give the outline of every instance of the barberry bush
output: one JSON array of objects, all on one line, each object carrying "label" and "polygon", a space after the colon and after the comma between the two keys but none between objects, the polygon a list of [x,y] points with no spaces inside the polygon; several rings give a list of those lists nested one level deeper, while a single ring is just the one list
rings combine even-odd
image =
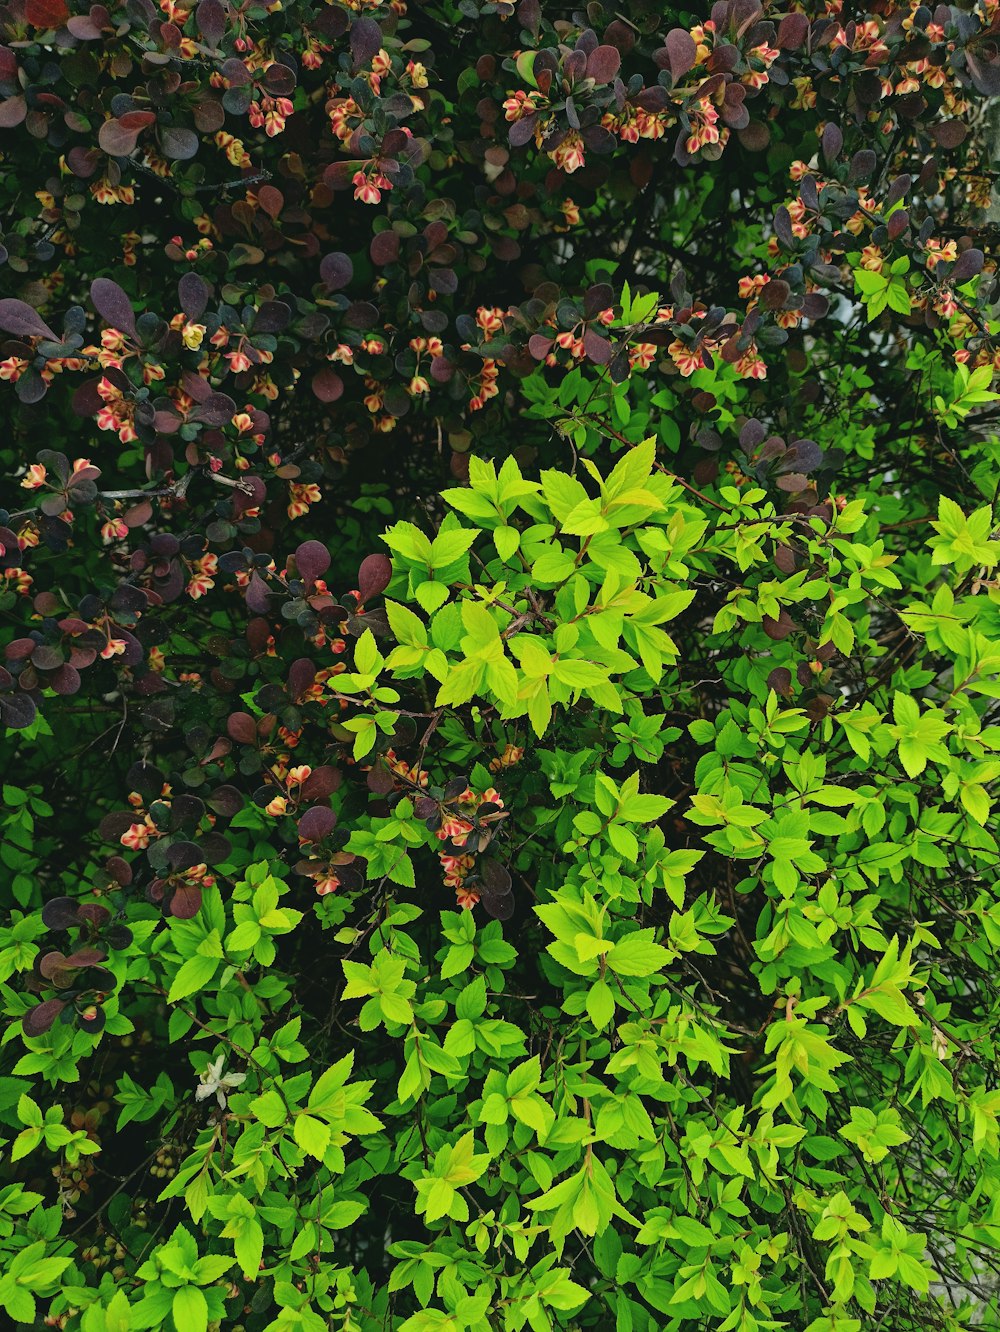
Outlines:
[{"label": "barberry bush", "polygon": [[533,0],[7,0],[0,8],[0,394],[0,719],[4,739],[0,855],[0,1304],[12,1323],[92,1332],[522,1332],[904,1332],[1000,1327],[1000,858],[994,805],[1000,773],[1000,341],[990,99],[1000,90],[1000,4],[730,0],[689,10],[644,0],[574,9]]}]

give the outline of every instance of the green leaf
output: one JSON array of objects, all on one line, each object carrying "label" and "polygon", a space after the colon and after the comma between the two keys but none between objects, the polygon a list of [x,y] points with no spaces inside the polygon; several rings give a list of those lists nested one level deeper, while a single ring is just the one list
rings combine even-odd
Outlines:
[{"label": "green leaf", "polygon": [[648,977],[658,972],[669,960],[671,955],[668,950],[653,941],[653,930],[649,929],[637,931],[617,943],[606,956],[607,966],[619,975]]},{"label": "green leaf", "polygon": [[174,1293],[171,1312],[177,1332],[207,1332],[208,1322],[208,1308],[204,1293],[194,1285],[180,1286]]},{"label": "green leaf", "polygon": [[184,962],[178,971],[170,987],[167,998],[169,1003],[174,1003],[204,989],[215,974],[219,964],[218,959],[195,954]]}]

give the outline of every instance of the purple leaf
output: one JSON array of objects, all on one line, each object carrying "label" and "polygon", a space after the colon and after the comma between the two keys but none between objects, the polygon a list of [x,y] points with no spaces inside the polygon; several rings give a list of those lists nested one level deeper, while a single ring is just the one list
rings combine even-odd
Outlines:
[{"label": "purple leaf", "polygon": [[673,82],[678,82],[695,64],[697,57],[697,46],[689,32],[677,27],[667,34],[662,51],[656,53],[656,62],[669,69]]},{"label": "purple leaf", "polygon": [[838,156],[843,146],[843,134],[837,125],[831,122],[827,124],[822,135],[821,144],[823,155],[828,165],[832,163]]},{"label": "purple leaf", "polygon": [[262,614],[268,611],[270,603],[270,598],[266,584],[257,573],[254,573],[247,588],[246,595],[246,603],[249,609],[255,613]]},{"label": "purple leaf", "polygon": [[238,743],[248,745],[255,744],[257,739],[257,727],[255,719],[249,713],[238,712],[230,715],[227,721],[227,731],[229,736]]},{"label": "purple leaf", "polygon": [[344,391],[344,384],[342,378],[329,366],[320,368],[313,377],[311,383],[312,390],[317,399],[326,403],[337,401],[342,395]]},{"label": "purple leaf", "polygon": [[32,1037],[39,1037],[49,1030],[66,1006],[62,1000],[56,999],[50,999],[37,1005],[24,1014],[22,1021],[22,1029],[25,1036]]},{"label": "purple leaf", "polygon": [[382,43],[382,33],[379,25],[373,18],[363,17],[355,20],[351,26],[350,35],[351,52],[355,67],[368,63],[378,52]]},{"label": "purple leaf", "polygon": [[90,292],[92,304],[99,315],[110,327],[136,335],[135,318],[130,299],[122,287],[111,279],[99,277],[92,282]]},{"label": "purple leaf", "polygon": [[49,930],[65,930],[79,922],[77,901],[68,897],[57,897],[45,903],[41,911],[42,921]]},{"label": "purple leaf", "polygon": [[591,52],[587,60],[586,71],[586,76],[599,84],[610,83],[617,73],[621,64],[621,54],[614,46],[600,45]]},{"label": "purple leaf", "polygon": [[777,46],[783,50],[795,50],[802,46],[808,37],[810,25],[806,15],[796,12],[785,15],[779,25],[777,35]]},{"label": "purple leaf", "polygon": [[20,94],[0,102],[0,129],[12,129],[25,120],[27,112],[27,105],[25,97]]},{"label": "purple leaf", "polygon": [[217,47],[225,31],[226,21],[225,10],[219,0],[200,0],[196,13],[196,20],[200,33],[211,46]]},{"label": "purple leaf", "polygon": [[58,337],[31,306],[16,298],[0,299],[0,329],[17,336],[44,337],[56,342],[60,341]]},{"label": "purple leaf", "polygon": [[962,285],[980,273],[986,260],[982,250],[971,248],[965,250],[960,254],[948,276],[948,281],[955,285]]},{"label": "purple leaf", "polygon": [[332,809],[327,806],[317,805],[307,810],[299,820],[297,829],[299,838],[303,841],[311,843],[319,842],[332,831],[336,823],[336,817]]},{"label": "purple leaf", "polygon": [[400,247],[400,237],[396,232],[390,229],[376,234],[370,242],[369,252],[372,262],[380,266],[384,266],[395,261],[398,256]]},{"label": "purple leaf", "polygon": [[358,587],[361,604],[366,604],[371,598],[380,594],[385,590],[391,580],[393,571],[390,558],[384,554],[376,553],[368,556],[362,561],[358,573]]},{"label": "purple leaf", "polygon": [[166,157],[172,160],[180,161],[189,160],[197,154],[199,143],[198,137],[193,130],[184,127],[172,126],[165,126],[160,128],[159,133],[160,144]]},{"label": "purple leaf", "polygon": [[349,284],[353,276],[353,263],[348,255],[342,252],[335,252],[325,256],[320,263],[320,275],[321,279],[330,291],[341,290]]},{"label": "purple leaf", "polygon": [[315,681],[316,669],[315,663],[311,659],[305,658],[298,658],[289,666],[288,681],[288,691],[292,698],[298,699],[310,689]]},{"label": "purple leaf", "polygon": [[299,545],[295,552],[295,561],[298,572],[303,581],[311,585],[324,574],[331,564],[331,557],[328,549],[324,544],[316,540],[309,540]]},{"label": "purple leaf", "polygon": [[180,305],[187,319],[193,321],[198,319],[206,308],[210,292],[209,288],[202,278],[193,272],[188,272],[181,277],[178,284],[178,296]]}]

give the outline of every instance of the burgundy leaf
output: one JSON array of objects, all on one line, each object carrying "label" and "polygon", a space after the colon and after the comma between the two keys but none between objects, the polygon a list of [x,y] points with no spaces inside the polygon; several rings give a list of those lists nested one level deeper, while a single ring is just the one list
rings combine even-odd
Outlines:
[{"label": "burgundy leaf", "polygon": [[101,27],[94,21],[91,15],[79,15],[70,17],[67,21],[66,26],[70,33],[79,40],[86,41],[101,39],[103,35]]},{"label": "burgundy leaf", "polygon": [[368,556],[362,561],[358,573],[358,587],[361,604],[365,604],[372,598],[382,593],[390,583],[393,571],[390,558],[386,554],[376,553]]},{"label": "burgundy leaf", "polygon": [[808,38],[809,32],[809,20],[804,13],[793,12],[785,15],[778,26],[777,35],[777,46],[783,50],[795,50],[802,46]]},{"label": "burgundy leaf", "polygon": [[389,229],[378,233],[372,238],[369,248],[369,252],[372,262],[379,266],[385,266],[395,261],[399,255],[400,243],[400,236],[393,230]]},{"label": "burgundy leaf", "polygon": [[63,930],[77,924],[79,919],[78,910],[79,904],[76,900],[66,897],[59,897],[50,900],[43,905],[41,913],[42,920],[48,929],[55,930]]},{"label": "burgundy leaf", "polygon": [[316,673],[316,665],[310,658],[298,658],[290,664],[288,675],[288,688],[290,696],[294,699],[299,699],[314,684]]},{"label": "burgundy leaf", "polygon": [[136,336],[135,318],[130,298],[119,284],[108,278],[97,278],[91,285],[90,293],[92,303],[96,311],[109,326]]},{"label": "burgundy leaf", "polygon": [[826,125],[822,136],[821,145],[824,157],[829,166],[838,156],[843,146],[843,135],[839,127],[831,122]]},{"label": "burgundy leaf", "polygon": [[592,51],[587,59],[586,68],[586,76],[599,84],[610,83],[617,73],[621,65],[621,54],[614,46],[602,45],[597,47]]},{"label": "burgundy leaf", "polygon": [[207,799],[206,803],[212,811],[227,819],[235,816],[243,806],[243,797],[237,789],[231,785],[224,785],[217,788]]},{"label": "burgundy leaf", "polygon": [[22,1029],[25,1036],[30,1037],[39,1037],[49,1030],[66,1006],[62,1000],[56,999],[49,999],[37,1005],[24,1014],[22,1021]]},{"label": "burgundy leaf", "polygon": [[254,717],[247,713],[238,712],[230,715],[227,721],[227,731],[230,737],[238,743],[250,745],[257,742],[257,723]]},{"label": "burgundy leaf", "polygon": [[110,918],[111,914],[108,909],[99,903],[91,901],[81,901],[78,906],[78,914],[82,920],[88,921],[97,928],[102,927]]},{"label": "burgundy leaf", "polygon": [[197,411],[193,414],[193,419],[209,425],[218,426],[228,425],[236,411],[236,402],[226,394],[218,392],[211,392],[200,401]]},{"label": "burgundy leaf", "polygon": [[980,250],[975,248],[968,248],[961,253],[948,275],[948,281],[955,285],[962,285],[981,272],[985,261],[984,253]]},{"label": "burgundy leaf", "polygon": [[98,132],[98,144],[109,155],[115,157],[129,156],[135,149],[139,135],[143,129],[155,123],[155,112],[132,112],[117,119],[109,119],[102,124]]},{"label": "burgundy leaf", "polygon": [[762,626],[766,635],[772,640],[781,641],[794,631],[795,626],[787,610],[783,607],[777,619],[767,616],[763,616]]},{"label": "burgundy leaf", "polygon": [[65,0],[26,0],[24,12],[28,22],[38,29],[56,29],[62,26],[68,17],[69,11]]},{"label": "burgundy leaf", "polygon": [[202,890],[198,885],[188,884],[181,884],[173,894],[170,901],[169,914],[177,919],[190,919],[197,915],[202,903]]},{"label": "burgundy leaf", "polygon": [[789,668],[779,667],[772,670],[767,677],[768,686],[778,694],[786,698],[791,696],[792,677]]},{"label": "burgundy leaf", "polygon": [[353,264],[349,256],[342,252],[335,252],[325,256],[320,263],[320,275],[321,279],[330,291],[340,290],[349,284],[353,276]]},{"label": "burgundy leaf", "polygon": [[287,326],[291,317],[291,309],[285,302],[273,300],[262,302],[254,317],[253,328],[255,333],[275,333],[283,331]]},{"label": "burgundy leaf", "polygon": [[602,337],[592,328],[588,327],[585,331],[583,337],[584,349],[589,360],[595,364],[602,365],[606,364],[611,360],[613,353],[612,345],[607,339]]},{"label": "burgundy leaf", "polygon": [[11,129],[23,122],[27,113],[27,104],[24,95],[18,95],[0,102],[0,129]]},{"label": "burgundy leaf", "polygon": [[360,17],[352,23],[350,31],[350,42],[351,52],[355,67],[368,63],[378,52],[382,44],[382,32],[378,23],[370,17]]},{"label": "burgundy leaf", "polygon": [[255,613],[262,614],[267,613],[270,603],[270,598],[267,587],[259,575],[255,572],[252,576],[246,592],[246,603],[249,609]]},{"label": "burgundy leaf", "polygon": [[48,678],[47,683],[57,695],[68,696],[77,693],[81,685],[81,678],[77,669],[68,662],[59,667]]},{"label": "burgundy leaf", "polygon": [[210,289],[203,279],[194,272],[188,272],[181,277],[178,283],[178,297],[180,306],[188,320],[195,321],[203,314],[208,302]]},{"label": "burgundy leaf", "polygon": [[108,954],[104,949],[92,947],[85,947],[75,951],[64,959],[64,965],[73,968],[84,968],[94,966],[106,960]]},{"label": "burgundy leaf", "polygon": [[0,329],[18,336],[27,337],[43,337],[55,342],[61,341],[38,314],[34,308],[23,301],[15,298],[0,299]]},{"label": "burgundy leaf", "polygon": [[959,120],[954,119],[945,121],[930,127],[930,132],[936,143],[944,149],[954,149],[962,143],[969,133],[969,126]]},{"label": "burgundy leaf", "polygon": [[331,557],[328,548],[322,542],[315,540],[309,540],[299,545],[296,550],[294,558],[299,575],[306,584],[314,584],[326,571],[330,567]]},{"label": "burgundy leaf", "polygon": [[329,367],[323,367],[313,376],[311,384],[312,390],[318,400],[328,403],[336,401],[343,395],[344,385],[342,377]]},{"label": "burgundy leaf", "polygon": [[311,801],[324,800],[341,786],[342,776],[340,770],[330,765],[323,765],[314,769],[310,775],[303,784],[301,792],[304,799]]},{"label": "burgundy leaf", "polygon": [[196,20],[200,33],[211,46],[217,47],[225,31],[226,23],[225,10],[219,0],[200,0],[196,12]]},{"label": "burgundy leaf", "polygon": [[697,57],[697,45],[686,29],[677,28],[671,30],[666,36],[663,50],[665,54],[665,65],[669,70],[675,84],[695,65]]},{"label": "burgundy leaf", "polygon": [[308,843],[315,843],[320,841],[332,831],[336,823],[336,817],[332,809],[327,806],[316,805],[307,810],[299,820],[297,828],[298,835],[301,840]]}]

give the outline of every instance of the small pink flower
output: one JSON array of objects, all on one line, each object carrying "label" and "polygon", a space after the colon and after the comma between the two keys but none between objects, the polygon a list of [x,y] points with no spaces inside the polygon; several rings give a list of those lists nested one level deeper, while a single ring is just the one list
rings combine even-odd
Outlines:
[{"label": "small pink flower", "polygon": [[381,190],[368,178],[364,172],[359,170],[352,178],[355,199],[366,204],[378,204],[381,200]]},{"label": "small pink flower", "polygon": [[45,483],[47,473],[44,466],[36,463],[30,466],[25,477],[20,483],[22,488],[29,489],[37,489]]},{"label": "small pink flower", "polygon": [[156,830],[147,817],[146,821],[132,824],[120,837],[120,843],[127,848],[133,850],[139,850],[147,848],[152,836],[156,836]]},{"label": "small pink flower", "polygon": [[105,544],[109,544],[114,541],[124,539],[128,534],[128,528],[122,519],[117,517],[108,520],[102,525],[100,530],[102,538]]}]

